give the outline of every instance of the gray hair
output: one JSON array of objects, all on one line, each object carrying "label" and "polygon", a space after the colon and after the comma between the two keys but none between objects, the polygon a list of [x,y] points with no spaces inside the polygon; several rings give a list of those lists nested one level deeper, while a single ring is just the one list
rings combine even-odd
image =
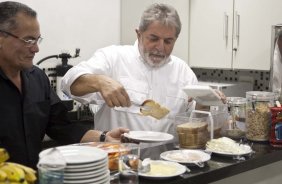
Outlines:
[{"label": "gray hair", "polygon": [[181,22],[179,16],[177,12],[172,6],[165,4],[153,4],[150,6],[144,11],[139,24],[139,31],[143,32],[147,30],[148,26],[155,21],[159,21],[160,22],[164,25],[171,26],[175,27],[176,31],[176,36],[177,38],[181,30]]},{"label": "gray hair", "polygon": [[7,31],[16,29],[18,25],[17,23],[16,16],[19,13],[23,13],[28,16],[36,18],[37,16],[37,15],[36,11],[35,11],[26,5],[18,2],[9,1],[5,1],[0,3],[0,30],[5,30]]}]

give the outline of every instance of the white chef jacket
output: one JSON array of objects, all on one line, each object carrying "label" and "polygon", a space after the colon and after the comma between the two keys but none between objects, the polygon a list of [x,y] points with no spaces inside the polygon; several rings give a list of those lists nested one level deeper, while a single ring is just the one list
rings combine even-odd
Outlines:
[{"label": "white chef jacket", "polygon": [[[188,84],[195,84],[198,82],[196,76],[189,66],[182,60],[172,55],[169,60],[165,65],[158,68],[149,67],[143,60],[140,55],[137,40],[134,45],[118,46],[111,46],[100,49],[87,61],[83,61],[69,70],[63,78],[61,87],[63,91],[71,97],[83,103],[93,103],[100,104],[102,101],[102,106],[99,111],[95,114],[94,119],[95,129],[102,130],[108,130],[119,127],[125,127],[131,130],[137,130],[165,132],[170,133],[175,135],[174,119],[175,115],[186,110],[188,105],[188,97],[181,89]],[[109,76],[123,85],[132,101],[140,104],[147,99],[152,99],[170,110],[170,114],[160,120],[154,118],[149,116],[143,116],[137,107],[132,106],[128,108],[111,108],[106,105],[99,93],[93,93],[80,97],[71,95],[70,90],[70,86],[77,78],[84,74],[103,74]]]}]

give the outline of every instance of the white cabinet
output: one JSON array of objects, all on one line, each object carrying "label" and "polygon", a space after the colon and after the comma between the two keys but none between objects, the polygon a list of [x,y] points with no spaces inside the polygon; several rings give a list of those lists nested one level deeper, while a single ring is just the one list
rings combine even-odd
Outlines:
[{"label": "white cabinet", "polygon": [[172,54],[188,62],[188,28],[189,22],[188,24],[189,18],[189,0],[121,0],[121,44],[128,44],[132,45],[137,38],[135,31],[136,28],[138,28],[140,19],[143,12],[150,4],[157,3],[164,3],[172,5],[178,12],[180,18],[182,23],[182,29],[180,34],[175,44]]},{"label": "white cabinet", "polygon": [[271,29],[271,26],[282,22],[282,13],[281,9],[282,5],[282,0],[198,0],[190,0],[190,15],[189,50],[189,63],[191,67],[212,68],[233,69],[266,70],[270,70]]}]

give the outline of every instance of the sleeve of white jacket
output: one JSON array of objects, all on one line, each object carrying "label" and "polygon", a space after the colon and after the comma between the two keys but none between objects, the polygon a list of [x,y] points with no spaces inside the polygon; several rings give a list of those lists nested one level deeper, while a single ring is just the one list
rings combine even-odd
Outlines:
[{"label": "sleeve of white jacket", "polygon": [[107,75],[109,69],[108,64],[102,49],[100,49],[87,61],[83,61],[81,62],[77,65],[68,70],[68,71],[64,76],[61,83],[61,90],[67,95],[71,98],[76,100],[84,104],[99,104],[104,103],[104,101],[100,94],[101,93],[90,93],[83,96],[75,96],[71,94],[70,87],[76,79],[83,75],[88,74],[103,74]]},{"label": "sleeve of white jacket", "polygon": [[90,74],[90,73],[86,71],[82,68],[78,66],[75,66],[69,70],[65,75],[62,80],[61,85],[61,90],[67,95],[71,98],[76,100],[82,103],[83,104],[89,104],[94,102],[92,101],[95,101],[93,94],[89,94],[82,96],[75,96],[71,94],[70,87],[75,80],[79,77],[85,74]]}]

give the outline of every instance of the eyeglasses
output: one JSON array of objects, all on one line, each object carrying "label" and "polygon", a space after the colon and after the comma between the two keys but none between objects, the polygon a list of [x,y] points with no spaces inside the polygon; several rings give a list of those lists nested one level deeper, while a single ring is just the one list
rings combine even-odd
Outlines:
[{"label": "eyeglasses", "polygon": [[26,47],[31,47],[35,45],[36,43],[40,44],[42,41],[44,39],[39,36],[37,39],[24,39],[17,36],[13,34],[6,31],[0,30],[0,32],[2,32],[8,35],[18,39],[22,41],[26,44]]}]

